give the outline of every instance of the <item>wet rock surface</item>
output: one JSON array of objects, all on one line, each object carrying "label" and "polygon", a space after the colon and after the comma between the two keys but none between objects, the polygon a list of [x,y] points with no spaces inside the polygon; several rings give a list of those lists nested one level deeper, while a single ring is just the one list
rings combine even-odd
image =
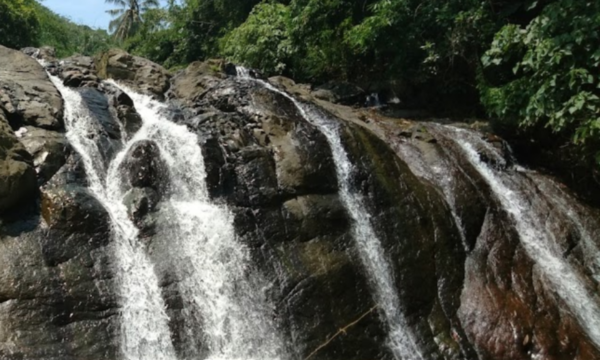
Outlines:
[{"label": "wet rock surface", "polygon": [[[29,204],[37,196],[36,187],[36,170],[37,172],[37,182],[42,183],[48,180],[62,165],[66,156],[66,140],[63,133],[63,104],[60,95],[50,81],[41,65],[34,59],[21,52],[0,46],[0,170],[0,213],[15,207],[22,207]],[[53,57],[51,49],[44,49],[38,53],[48,57]]]},{"label": "wet rock surface", "polygon": [[[355,239],[352,220],[342,200],[331,149],[325,136],[286,97],[268,90],[256,82],[235,77],[235,67],[223,61],[196,62],[174,76],[146,60],[113,49],[99,58],[73,57],[51,65],[67,86],[78,87],[99,128],[90,131],[107,161],[141,128],[141,119],[128,95],[98,78],[114,78],[139,91],[168,99],[167,116],[196,134],[204,156],[209,196],[218,204],[228,204],[239,241],[249,248],[253,265],[272,285],[266,291],[292,358],[326,360],[394,359],[387,345],[388,331],[381,308],[373,295],[373,281],[362,264]],[[512,217],[486,180],[447,130],[438,124],[391,119],[373,111],[355,110],[332,102],[347,103],[360,90],[322,96],[291,80],[279,76],[268,81],[314,107],[318,113],[339,125],[343,145],[353,166],[350,190],[362,195],[364,208],[391,264],[403,315],[424,359],[600,359],[600,351],[573,312],[526,247]],[[62,101],[36,61],[0,47],[0,65],[17,58],[24,65],[9,73],[0,66],[0,291],[0,360],[114,359],[119,357],[119,303],[115,292],[111,221],[107,211],[89,190],[82,160],[62,134]],[[482,134],[475,148],[478,160],[525,194],[527,209],[540,218],[540,225],[550,233],[557,256],[581,277],[584,288],[594,295],[600,286],[600,267],[596,260],[600,236],[600,212],[580,203],[567,188],[549,177],[517,167],[502,139]],[[153,260],[167,305],[175,348],[180,349],[185,324],[184,301],[175,276],[162,261],[155,238],[163,216],[170,216],[160,202],[169,194],[170,178],[158,143],[146,140],[135,142],[125,155],[121,170],[127,190],[123,202]],[[30,205],[15,216],[7,216],[24,201]],[[28,99],[21,95],[27,86],[37,95]]]},{"label": "wet rock surface", "polygon": [[126,84],[143,93],[152,95],[162,99],[165,93],[169,88],[171,75],[162,67],[146,59],[131,55],[122,50],[116,49],[112,49],[95,57],[95,65],[98,76],[102,79],[113,79],[121,81]]},{"label": "wet rock surface", "polygon": [[148,140],[142,140],[134,144],[130,149],[122,166],[130,186],[138,188],[151,188],[158,192],[163,193],[168,190],[168,174],[158,146],[155,142]]},{"label": "wet rock surface", "polygon": [[316,98],[337,104],[350,105],[361,105],[365,102],[366,96],[365,91],[356,85],[345,82],[330,82],[316,87],[312,94]]},{"label": "wet rock surface", "polygon": [[[584,335],[582,324],[556,292],[556,286],[524,246],[522,236],[515,227],[515,221],[491,191],[489,184],[465,157],[458,145],[446,136],[449,131],[437,126],[422,125],[420,132],[425,132],[436,139],[434,143],[415,138],[407,140],[390,132],[389,124],[382,124],[383,132],[398,154],[410,164],[413,171],[428,181],[432,181],[445,196],[463,230],[465,248],[468,252],[465,263],[465,276],[460,293],[460,305],[456,315],[478,357],[484,359],[506,358],[527,359],[534,355],[542,358],[597,359],[600,355],[594,341]],[[534,173],[516,171],[509,165],[512,160],[505,152],[505,148],[498,138],[480,134],[480,138],[491,146],[476,148],[480,161],[496,171],[518,178],[518,192],[523,194],[527,200],[530,214],[540,214],[539,226],[546,229],[557,243],[548,245],[563,248],[555,254],[558,261],[566,261],[574,271],[588,276],[587,280],[582,280],[583,286],[589,288],[591,294],[596,293],[597,284],[589,258],[578,250],[594,243],[598,233],[597,211],[578,204],[566,189],[550,178]],[[591,231],[582,231],[583,226]]]},{"label": "wet rock surface", "polygon": [[51,130],[59,130],[63,128],[63,106],[61,97],[48,78],[46,73],[36,60],[18,51],[0,47],[0,109],[5,112],[12,127],[16,129],[25,125],[29,125]]},{"label": "wet rock surface", "polygon": [[117,315],[119,311],[111,269],[110,230],[108,215],[100,203],[89,192],[82,162],[76,154],[71,154],[63,166],[41,190],[41,199],[36,208],[22,211],[17,216],[5,216],[0,227],[0,316],[0,358],[9,360],[26,359],[114,359],[117,355],[117,348],[114,340],[118,330]]},{"label": "wet rock surface", "polygon": [[56,132],[28,126],[20,129],[22,133],[19,139],[29,154],[33,155],[33,164],[37,173],[39,181],[42,184],[51,179],[54,175],[65,163],[72,148],[63,134]]},{"label": "wet rock surface", "polygon": [[68,58],[61,60],[59,77],[63,80],[64,85],[71,87],[98,87],[100,83],[96,70],[93,57],[74,55]]},{"label": "wet rock surface", "polygon": [[0,206],[0,213],[5,211],[25,200],[32,197],[35,190],[35,172],[33,166],[33,160],[30,154],[26,151],[24,146],[19,142],[17,137],[9,125],[8,121],[0,110]]},{"label": "wet rock surface", "polygon": [[127,208],[129,217],[140,231],[142,237],[146,238],[155,234],[156,222],[156,216],[155,214],[160,198],[159,194],[153,188],[147,187],[140,188],[138,187],[134,187],[126,194],[123,202]]}]

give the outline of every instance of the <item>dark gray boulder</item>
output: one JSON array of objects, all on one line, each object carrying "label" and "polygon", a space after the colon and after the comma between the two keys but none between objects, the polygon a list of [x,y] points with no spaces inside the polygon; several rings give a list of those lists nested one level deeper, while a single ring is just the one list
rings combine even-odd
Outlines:
[{"label": "dark gray boulder", "polygon": [[33,156],[33,164],[38,175],[39,182],[44,183],[52,178],[52,177],[65,163],[71,151],[71,147],[65,138],[64,134],[35,127],[27,126],[20,129],[20,141],[28,152]]},{"label": "dark gray boulder", "polygon": [[64,85],[71,87],[99,87],[100,80],[97,76],[93,58],[88,56],[76,55],[72,56],[61,60],[59,64],[60,69],[59,76],[63,81]]},{"label": "dark gray boulder", "polygon": [[217,85],[228,76],[226,72],[229,64],[222,60],[208,60],[204,62],[197,61],[192,63],[185,69],[177,73],[171,81],[172,85],[167,95],[172,99],[177,99],[184,102],[187,106],[193,106],[195,101],[199,96],[212,87]]},{"label": "dark gray boulder", "polygon": [[63,128],[63,104],[59,93],[50,81],[42,66],[35,60],[21,52],[0,46],[0,109],[5,112],[12,127],[16,129],[24,125],[29,125],[51,130],[59,130]]},{"label": "dark gray boulder", "polygon": [[142,140],[131,146],[125,160],[122,165],[126,178],[131,187],[142,188],[150,188],[162,195],[168,188],[168,171],[163,159],[162,159],[158,145],[154,142],[150,140]]},{"label": "dark gray boulder", "polygon": [[108,99],[112,116],[120,121],[121,127],[125,134],[126,139],[128,140],[142,127],[142,119],[135,109],[133,101],[127,94],[112,84],[106,83],[102,83],[99,88],[105,95]]},{"label": "dark gray boulder", "polygon": [[102,79],[113,79],[120,81],[136,90],[146,94],[152,95],[161,99],[164,97],[165,92],[169,89],[171,74],[161,66],[146,59],[131,55],[124,51],[119,49],[112,49],[95,57],[95,65],[98,76]]},{"label": "dark gray boulder", "polygon": [[[305,358],[315,351],[311,359],[360,359],[365,358],[392,359],[384,344],[385,328],[368,290],[368,279],[356,257],[351,232],[351,223],[339,200],[335,170],[325,137],[301,116],[293,104],[283,96],[270,92],[255,83],[225,79],[211,87],[190,91],[180,82],[174,82],[170,93],[183,95],[181,100],[200,113],[187,119],[189,127],[197,132],[202,142],[209,190],[213,196],[227,202],[234,213],[236,231],[241,241],[251,249],[255,265],[274,285],[270,300],[277,305],[281,328],[286,330],[285,335],[294,342],[295,357]],[[326,346],[322,346],[335,332],[339,332]],[[187,84],[193,83],[193,78],[187,78]]]},{"label": "dark gray boulder", "polygon": [[143,237],[147,237],[154,234],[156,223],[156,217],[154,216],[160,199],[159,194],[153,189],[149,187],[140,188],[138,187],[134,187],[126,193],[123,202],[127,208],[129,217],[140,230]]},{"label": "dark gray boulder", "polygon": [[327,83],[316,87],[312,94],[315,97],[319,99],[328,101],[332,103],[347,105],[363,105],[366,95],[365,91],[356,85],[346,82],[329,82]]},{"label": "dark gray boulder", "polygon": [[54,229],[62,230],[69,233],[108,233],[109,221],[108,214],[102,205],[86,188],[75,185],[64,185],[60,187],[49,186],[42,189],[41,198],[41,215],[49,228]]},{"label": "dark gray boulder", "polygon": [[110,140],[121,140],[121,132],[119,124],[111,112],[109,101],[103,93],[94,88],[84,88],[79,91],[85,105],[97,121],[97,122],[103,130],[103,132]]},{"label": "dark gray boulder", "polygon": [[23,202],[33,198],[36,193],[36,177],[31,156],[20,142],[9,125],[7,120],[2,111],[0,109],[0,214]]}]

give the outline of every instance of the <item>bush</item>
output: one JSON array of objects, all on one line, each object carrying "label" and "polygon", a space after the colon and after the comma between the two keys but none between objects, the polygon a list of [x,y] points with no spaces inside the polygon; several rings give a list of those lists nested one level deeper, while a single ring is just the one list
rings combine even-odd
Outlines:
[{"label": "bush", "polygon": [[222,53],[231,60],[262,71],[269,74],[281,74],[287,67],[294,55],[288,32],[290,16],[288,7],[275,3],[261,3],[254,8],[246,22],[236,28],[224,37],[221,42]]},{"label": "bush", "polygon": [[39,3],[35,3],[35,11],[39,20],[39,30],[37,36],[37,44],[54,47],[58,57],[65,57],[77,53],[85,55],[93,55],[98,52],[111,48],[112,42],[108,34],[105,30],[95,30],[87,26],[75,24],[68,19],[53,12]]},{"label": "bush", "polygon": [[494,81],[481,84],[482,101],[491,116],[496,117],[503,121],[517,123],[524,127],[543,125],[556,132],[567,133],[577,145],[591,145],[600,142],[600,20],[600,2],[579,0],[558,0],[546,6],[536,18],[524,27],[515,24],[507,25],[498,32],[490,48],[481,59],[487,71],[499,73]]},{"label": "bush", "polygon": [[38,45],[37,35],[38,35],[39,22],[34,8],[35,4],[34,0],[0,0],[0,44],[8,47],[17,49],[28,46],[34,46]]}]

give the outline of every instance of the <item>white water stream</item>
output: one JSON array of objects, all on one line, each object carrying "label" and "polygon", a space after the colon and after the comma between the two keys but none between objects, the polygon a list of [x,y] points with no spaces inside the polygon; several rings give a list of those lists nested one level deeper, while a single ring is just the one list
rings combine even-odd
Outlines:
[{"label": "white water stream", "polygon": [[522,179],[522,175],[517,172],[508,171],[504,172],[496,170],[481,160],[477,148],[483,148],[495,155],[497,150],[475,133],[452,127],[444,127],[443,133],[457,144],[468,160],[486,181],[504,209],[510,216],[518,232],[524,249],[546,277],[553,285],[553,289],[568,307],[568,309],[577,320],[590,338],[596,345],[600,347],[600,309],[597,295],[593,293],[584,285],[585,281],[580,274],[576,272],[562,256],[553,235],[544,228],[544,222],[529,205],[525,194],[521,193],[519,183]]},{"label": "white water stream", "polygon": [[600,239],[600,231],[597,218],[595,214],[587,213],[585,208],[579,204],[577,200],[571,196],[555,182],[534,172],[524,170],[523,174],[532,180],[543,193],[547,194],[547,199],[553,207],[554,211],[558,212],[559,216],[570,221],[579,235],[582,251],[582,255],[595,282],[600,284],[600,250],[597,239]]},{"label": "white water stream", "polygon": [[167,258],[178,276],[178,289],[184,302],[185,342],[192,344],[183,355],[184,359],[239,360],[272,360],[285,358],[284,346],[278,335],[272,308],[265,299],[266,282],[251,270],[248,249],[238,242],[232,224],[232,216],[226,207],[212,204],[206,187],[204,163],[197,136],[182,126],[170,122],[158,113],[164,105],[112,82],[130,96],[143,120],[142,127],[114,158],[106,169],[94,135],[101,129],[77,91],[65,87],[58,78],[51,76],[51,80],[63,97],[65,104],[65,123],[68,139],[83,160],[91,191],[108,211],[112,219],[117,282],[121,308],[121,352],[124,360],[176,360],[177,356],[173,346],[164,303],[155,270],[144,245],[138,237],[138,230],[129,218],[123,200],[127,186],[123,182],[122,165],[130,148],[140,140],[154,140],[167,164],[171,182],[169,195],[160,208],[160,215],[164,220],[157,235],[169,242]]},{"label": "white water stream", "polygon": [[49,77],[63,97],[65,106],[65,118],[66,135],[70,143],[81,157],[84,164],[90,190],[110,214],[112,222],[114,254],[116,267],[115,272],[121,306],[121,349],[125,360],[176,360],[174,349],[171,342],[167,316],[158,281],[153,266],[138,239],[138,231],[128,216],[127,210],[122,201],[124,195],[121,190],[121,175],[116,172],[124,158],[128,147],[122,150],[110,164],[108,171],[104,165],[104,160],[93,135],[98,133],[99,126],[87,108],[81,96],[78,92],[63,85],[61,80],[53,76]]},{"label": "white water stream", "polygon": [[456,197],[453,190],[456,185],[457,177],[450,171],[454,167],[448,160],[441,157],[436,162],[431,163],[425,154],[417,147],[409,142],[403,141],[398,145],[397,150],[400,156],[409,167],[412,173],[417,176],[427,180],[434,184],[440,189],[442,194],[449,206],[455,223],[459,231],[459,235],[464,249],[467,254],[470,251],[463,222],[458,214],[458,206]]},{"label": "white water stream", "polygon": [[[167,255],[178,276],[180,293],[184,301],[184,313],[187,342],[202,344],[208,347],[208,359],[215,360],[264,360],[285,358],[285,351],[274,321],[274,309],[264,296],[269,285],[250,266],[250,255],[248,249],[238,241],[234,231],[232,215],[226,206],[212,203],[207,190],[204,160],[196,135],[188,131],[185,126],[175,124],[160,114],[165,105],[113,82],[130,96],[144,123],[130,143],[143,139],[150,139],[156,142],[169,170],[170,186],[169,198],[162,204],[159,217],[165,220],[157,235],[167,241]],[[192,347],[186,357],[197,359],[203,355]]]},{"label": "white water stream", "polygon": [[293,102],[304,119],[318,128],[325,136],[330,146],[335,164],[340,191],[340,196],[354,223],[353,228],[354,238],[363,264],[372,281],[375,300],[389,328],[388,343],[396,359],[410,360],[423,359],[416,340],[409,327],[401,310],[401,305],[397,292],[392,268],[385,254],[384,249],[371,223],[370,216],[365,210],[364,200],[361,194],[351,189],[353,165],[350,161],[341,141],[339,124],[325,117],[267,82],[252,78],[247,69],[238,67],[238,74],[241,78],[257,82],[268,89],[284,96]]}]

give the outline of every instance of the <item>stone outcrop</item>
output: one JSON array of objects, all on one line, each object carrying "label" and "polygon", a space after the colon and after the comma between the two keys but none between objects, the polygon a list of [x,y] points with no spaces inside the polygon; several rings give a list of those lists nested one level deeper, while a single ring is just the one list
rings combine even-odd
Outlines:
[{"label": "stone outcrop", "polygon": [[50,130],[59,130],[63,128],[63,104],[59,93],[49,80],[44,70],[37,61],[20,52],[0,46],[0,110],[4,111],[12,127],[17,129],[22,126],[27,125],[34,126]]},{"label": "stone outcrop", "polygon": [[36,188],[36,178],[31,156],[20,142],[9,125],[8,121],[0,110],[0,213],[5,211],[33,196]]},{"label": "stone outcrop", "polygon": [[180,100],[184,100],[185,104],[189,106],[193,106],[197,98],[207,90],[217,85],[229,75],[235,75],[235,66],[220,60],[209,60],[205,62],[196,61],[192,63],[185,69],[175,74],[172,80],[172,86],[168,94],[169,98],[175,98]]},{"label": "stone outcrop", "polygon": [[24,146],[28,153],[33,156],[33,164],[37,173],[39,181],[43,183],[49,180],[65,163],[71,149],[70,145],[62,133],[29,126],[21,128],[19,140]]},{"label": "stone outcrop", "polygon": [[345,82],[330,82],[316,87],[312,94],[315,98],[337,104],[350,105],[357,105],[362,106],[366,99],[366,92],[356,85]]},{"label": "stone outcrop", "polygon": [[159,149],[155,142],[148,140],[143,140],[134,144],[130,149],[122,166],[123,172],[131,187],[144,188],[148,187],[163,193],[168,190],[168,172],[164,161],[161,157]]},{"label": "stone outcrop", "polygon": [[48,46],[44,46],[40,48],[28,47],[21,49],[21,52],[35,59],[42,60],[49,63],[57,61],[56,56],[56,52],[54,48]]},{"label": "stone outcrop", "polygon": [[[238,238],[249,250],[253,268],[271,284],[265,295],[275,308],[276,321],[292,358],[322,360],[394,359],[387,344],[388,328],[373,292],[372,276],[365,271],[354,235],[354,223],[343,203],[331,149],[324,134],[284,96],[268,90],[258,82],[235,77],[235,67],[223,61],[196,62],[172,77],[157,65],[115,49],[92,61],[78,55],[52,66],[67,86],[78,88],[96,124],[90,133],[107,164],[143,124],[131,98],[119,89],[97,79],[114,78],[139,91],[169,100],[164,114],[196,134],[203,154],[208,194],[219,206],[228,205]],[[482,176],[440,124],[389,118],[373,110],[353,109],[339,103],[355,103],[365,92],[325,88],[313,93],[309,87],[278,76],[268,81],[312,107],[314,111],[338,124],[344,148],[353,166],[349,190],[362,196],[364,208],[394,272],[394,290],[398,293],[401,313],[424,359],[600,359],[600,352],[579,318],[569,310],[530,252],[524,246],[514,220]],[[15,217],[0,215],[0,360],[109,360],[119,358],[119,304],[116,292],[110,215],[89,189],[83,162],[60,132],[62,102],[35,60],[20,59],[22,66],[9,74],[0,66],[1,101],[0,120],[0,213],[36,196],[36,181],[43,186],[36,210],[29,209]],[[120,167],[125,193],[123,203],[155,268],[166,304],[175,347],[184,358],[180,337],[186,317],[176,275],[162,255],[161,246],[174,246],[172,239],[159,239],[162,216],[171,216],[164,200],[170,196],[171,181],[158,143],[144,139],[130,146]],[[558,258],[574,270],[592,295],[598,287],[596,258],[600,226],[600,212],[578,202],[570,192],[550,178],[535,172],[518,170],[511,179],[527,197],[528,210],[541,216],[544,228],[552,233]],[[513,173],[513,161],[502,139],[481,134],[484,141],[476,149],[478,159],[500,174]],[[21,55],[0,48],[0,65]],[[26,87],[35,95],[24,96]],[[48,110],[57,103],[56,113]]]},{"label": "stone outcrop", "polygon": [[[64,164],[69,147],[63,134],[63,104],[59,93],[50,81],[41,65],[35,60],[21,52],[0,46],[0,170],[0,214],[12,208],[30,204],[36,195],[36,182],[43,183],[51,178],[54,173]],[[52,49],[43,49],[35,54],[49,58],[53,57]]]},{"label": "stone outcrop", "polygon": [[[305,120],[291,101],[255,83],[225,80],[203,92],[193,93],[181,100],[189,103],[196,99],[195,106],[205,112],[187,122],[205,139],[203,148],[209,173],[208,180],[214,196],[225,198],[235,210],[237,231],[257,251],[256,260],[266,274],[279,274],[271,280],[280,284],[281,293],[272,301],[281,305],[287,327],[294,329],[290,336],[302,344],[297,357],[305,357],[319,347],[314,359],[392,358],[387,348],[381,342],[385,337],[386,326],[380,319],[373,299],[360,289],[369,289],[369,280],[360,262],[353,238],[352,223],[340,202],[335,169],[327,141],[318,129]],[[349,123],[344,129],[344,140],[358,170],[354,182],[360,190],[366,192],[369,211],[390,256],[394,259],[399,289],[412,289],[401,294],[407,315],[423,342],[427,358],[460,358],[462,349],[468,354],[474,354],[456,316],[464,273],[462,268],[446,265],[464,262],[465,255],[460,244],[458,231],[446,214],[448,207],[431,186],[420,182],[383,142],[361,126]],[[357,320],[361,321],[323,348],[319,348],[332,334]],[[301,86],[293,92],[310,97],[305,87]],[[443,341],[443,353],[432,345]],[[278,78],[278,82],[294,86],[293,82]],[[205,121],[197,119],[211,113]],[[178,90],[174,84],[172,94]]]},{"label": "stone outcrop", "polygon": [[75,55],[68,58],[61,60],[59,77],[63,80],[64,85],[72,87],[98,87],[100,82],[98,76],[97,76],[93,58],[88,56],[83,56]]},{"label": "stone outcrop", "polygon": [[95,58],[95,65],[98,76],[102,79],[114,79],[122,82],[143,93],[152,95],[162,99],[165,93],[169,88],[171,75],[162,67],[146,59],[131,55],[120,49],[111,49]]}]

